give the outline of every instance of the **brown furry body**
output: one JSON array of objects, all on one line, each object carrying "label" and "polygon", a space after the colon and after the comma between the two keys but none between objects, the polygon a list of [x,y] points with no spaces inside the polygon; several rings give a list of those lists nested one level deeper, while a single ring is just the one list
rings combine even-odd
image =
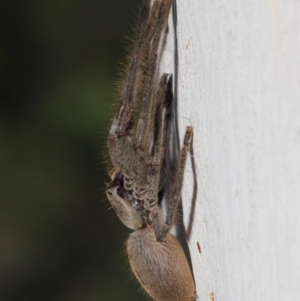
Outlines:
[{"label": "brown furry body", "polygon": [[170,233],[166,236],[166,241],[162,242],[157,241],[153,228],[151,226],[136,231],[131,234],[127,242],[127,251],[131,267],[136,277],[148,294],[157,301],[191,301],[197,299],[193,278],[185,255],[180,244],[175,236]]}]

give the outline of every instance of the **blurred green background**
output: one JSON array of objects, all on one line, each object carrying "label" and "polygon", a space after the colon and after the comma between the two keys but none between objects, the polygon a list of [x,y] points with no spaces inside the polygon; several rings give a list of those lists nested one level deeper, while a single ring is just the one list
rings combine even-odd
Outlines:
[{"label": "blurred green background", "polygon": [[0,301],[30,300],[83,301],[143,300],[147,299],[131,275],[124,251],[124,242],[130,232],[119,221],[104,196],[105,181],[109,180],[106,174],[106,138],[110,121],[116,109],[113,104],[118,102],[113,88],[124,56],[124,36],[131,34],[141,0],[58,0],[47,1],[33,0],[0,0]]}]

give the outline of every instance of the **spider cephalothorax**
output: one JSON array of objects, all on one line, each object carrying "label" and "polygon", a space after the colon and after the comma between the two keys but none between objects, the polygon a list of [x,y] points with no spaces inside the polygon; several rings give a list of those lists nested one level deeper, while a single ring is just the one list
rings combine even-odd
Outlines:
[{"label": "spider cephalothorax", "polygon": [[[186,160],[193,134],[192,127],[187,127],[182,147],[174,173],[171,178],[167,196],[164,195],[164,176],[163,172],[166,150],[169,144],[168,119],[172,85],[169,74],[164,74],[157,80],[158,72],[157,67],[167,26],[168,17],[171,7],[171,0],[154,0],[151,8],[150,4],[151,0],[147,0],[142,10],[140,23],[137,34],[137,40],[129,59],[128,66],[125,72],[125,78],[121,89],[120,106],[118,113],[113,120],[108,137],[108,147],[113,167],[111,182],[107,187],[106,194],[112,206],[123,223],[128,227],[136,231],[130,235],[126,245],[130,264],[133,271],[138,280],[151,297],[158,301],[191,301],[197,299],[193,278],[187,261],[181,246],[175,236],[170,233],[181,197],[181,191]],[[165,217],[159,203],[163,198],[166,202],[167,213]],[[138,122],[134,122],[137,115]]]}]

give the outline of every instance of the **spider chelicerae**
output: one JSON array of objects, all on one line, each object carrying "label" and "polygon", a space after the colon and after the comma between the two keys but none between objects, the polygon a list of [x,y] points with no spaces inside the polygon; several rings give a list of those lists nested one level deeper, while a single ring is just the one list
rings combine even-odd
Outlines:
[{"label": "spider chelicerae", "polygon": [[[194,282],[190,268],[181,246],[175,236],[170,233],[181,197],[181,191],[186,160],[192,139],[193,132],[192,127],[187,127],[182,147],[168,193],[164,195],[165,175],[164,171],[166,149],[169,143],[168,122],[169,108],[172,97],[171,77],[167,74],[163,74],[157,81],[160,55],[167,27],[168,19],[171,7],[171,0],[154,0],[152,5],[146,0],[142,9],[140,22],[137,32],[137,39],[131,54],[128,58],[128,64],[121,89],[120,106],[118,113],[113,120],[108,137],[108,147],[113,168],[111,175],[111,182],[106,189],[106,195],[121,221],[128,227],[136,231],[130,235],[126,245],[129,261],[134,274],[142,286],[152,298],[158,301],[191,301],[197,299]],[[162,198],[166,201],[167,212],[165,217],[161,207]]]}]

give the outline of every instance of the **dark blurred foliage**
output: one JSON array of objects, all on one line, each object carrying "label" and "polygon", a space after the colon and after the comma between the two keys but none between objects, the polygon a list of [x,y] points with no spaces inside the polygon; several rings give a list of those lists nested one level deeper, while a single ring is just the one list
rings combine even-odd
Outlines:
[{"label": "dark blurred foliage", "polygon": [[119,66],[124,56],[123,37],[130,34],[138,12],[140,0],[54,0],[50,1],[30,0],[0,0],[0,297],[0,301],[35,300],[80,301],[146,300],[145,296],[131,276],[124,251],[124,244],[129,232],[118,220],[113,210],[108,210],[109,206],[104,194],[105,181],[107,181],[105,161],[107,130],[115,109],[113,105],[117,100],[114,91],[114,83],[118,77]]}]

